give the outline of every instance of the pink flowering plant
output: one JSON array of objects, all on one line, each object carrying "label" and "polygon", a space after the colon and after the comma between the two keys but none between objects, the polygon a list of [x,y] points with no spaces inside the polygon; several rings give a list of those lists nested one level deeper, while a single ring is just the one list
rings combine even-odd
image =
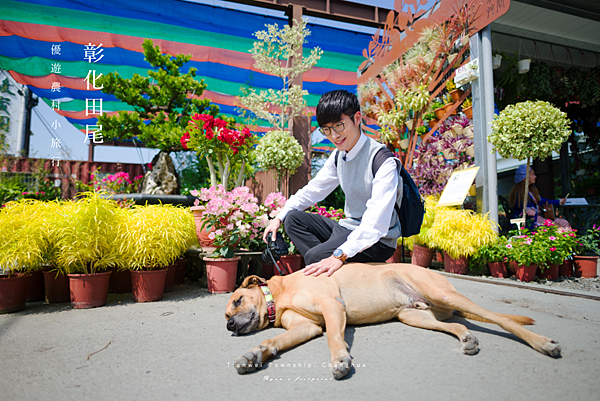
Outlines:
[{"label": "pink flowering plant", "polygon": [[336,209],[332,207],[328,209],[322,206],[314,205],[308,211],[308,212],[326,217],[336,221],[338,221],[345,218],[343,209]]},{"label": "pink flowering plant", "polygon": [[210,257],[232,258],[236,249],[240,247],[248,247],[249,242],[260,236],[260,227],[255,217],[259,211],[258,200],[252,195],[247,187],[237,187],[230,191],[226,191],[222,184],[218,186],[191,191],[192,195],[197,196],[199,201],[206,202],[203,214],[204,219],[203,228],[209,229],[214,228],[209,234],[209,238],[213,240],[216,249]]},{"label": "pink flowering plant", "polygon": [[187,131],[180,139],[183,149],[195,150],[199,156],[206,158],[209,168],[212,186],[215,187],[220,183],[224,188],[228,188],[230,175],[237,174],[234,187],[240,187],[243,181],[246,165],[257,140],[255,135],[250,132],[249,128],[245,127],[239,131],[234,129],[234,122],[206,114],[194,114],[188,124]]},{"label": "pink flowering plant", "polygon": [[543,271],[552,264],[561,264],[567,257],[573,253],[573,239],[576,235],[572,232],[560,232],[557,226],[550,220],[546,220],[544,224],[531,231],[527,229],[523,229],[517,232],[511,232],[517,234],[512,237],[506,246],[510,249],[510,259],[522,265],[537,265]]},{"label": "pink flowering plant", "polygon": [[109,174],[103,177],[100,172],[100,168],[97,168],[90,173],[91,186],[90,190],[101,191],[105,191],[114,194],[125,194],[138,192],[139,187],[144,177],[141,175],[131,178],[127,172],[120,172],[113,174]]}]

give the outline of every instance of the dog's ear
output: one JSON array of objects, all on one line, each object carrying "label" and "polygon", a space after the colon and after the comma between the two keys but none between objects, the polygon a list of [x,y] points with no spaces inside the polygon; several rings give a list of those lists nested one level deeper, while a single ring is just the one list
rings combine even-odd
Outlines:
[{"label": "dog's ear", "polygon": [[266,283],[266,280],[255,275],[253,275],[245,278],[245,279],[241,285],[241,288],[247,288],[253,285],[259,285],[263,283]]}]

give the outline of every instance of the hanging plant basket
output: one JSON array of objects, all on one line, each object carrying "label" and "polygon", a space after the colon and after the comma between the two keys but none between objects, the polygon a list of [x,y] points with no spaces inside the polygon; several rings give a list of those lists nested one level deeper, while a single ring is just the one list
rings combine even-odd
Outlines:
[{"label": "hanging plant basket", "polygon": [[529,72],[530,69],[531,59],[527,58],[529,59],[523,59],[519,61],[518,62],[518,70],[519,74],[524,74],[528,72]]},{"label": "hanging plant basket", "polygon": [[493,69],[496,69],[500,67],[501,65],[502,59],[502,55],[500,54],[495,54],[493,58]]}]

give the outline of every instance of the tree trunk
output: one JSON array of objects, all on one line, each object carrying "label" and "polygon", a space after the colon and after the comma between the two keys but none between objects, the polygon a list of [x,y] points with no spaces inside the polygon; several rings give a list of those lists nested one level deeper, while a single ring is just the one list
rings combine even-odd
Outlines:
[{"label": "tree trunk", "polygon": [[526,221],[527,216],[526,214],[528,201],[529,193],[529,181],[530,161],[531,157],[527,157],[526,171],[525,184],[524,190],[523,209],[523,216]]}]

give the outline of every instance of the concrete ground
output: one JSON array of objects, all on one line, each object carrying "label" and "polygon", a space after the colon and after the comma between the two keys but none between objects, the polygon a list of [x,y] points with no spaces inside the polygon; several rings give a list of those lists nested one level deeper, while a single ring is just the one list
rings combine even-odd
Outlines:
[{"label": "concrete ground", "polygon": [[236,337],[226,330],[224,314],[229,294],[212,295],[195,283],[177,287],[160,302],[136,304],[129,294],[110,294],[107,306],[86,310],[74,310],[67,304],[30,303],[24,311],[0,316],[0,400],[128,400],[315,399],[324,400],[385,398],[415,400],[600,400],[600,300],[553,294],[449,277],[456,289],[483,307],[498,312],[526,315],[537,320],[530,330],[552,338],[562,345],[562,358],[555,359],[542,355],[495,325],[456,319],[465,323],[479,340],[481,351],[475,356],[462,355],[458,340],[447,334],[408,327],[396,321],[372,326],[348,327],[345,334],[355,366],[344,380],[333,381],[328,365],[330,356],[324,336],[281,354],[266,367],[255,373],[240,377],[233,367],[233,361],[265,339],[282,333],[283,329],[270,328],[247,336]]}]

